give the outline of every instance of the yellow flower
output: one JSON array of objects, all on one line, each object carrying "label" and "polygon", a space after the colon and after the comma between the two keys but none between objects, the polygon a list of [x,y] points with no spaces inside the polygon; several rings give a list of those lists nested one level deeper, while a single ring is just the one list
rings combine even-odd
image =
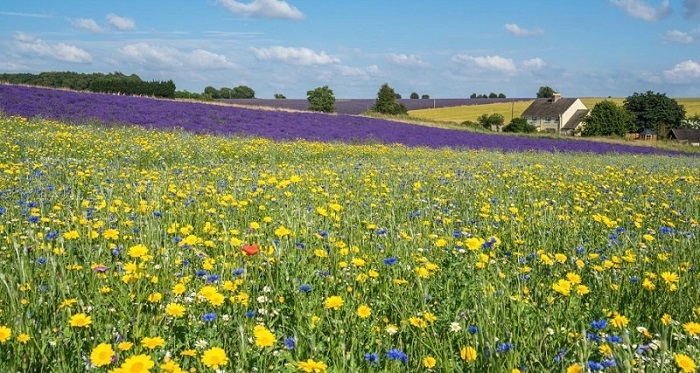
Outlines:
[{"label": "yellow flower", "polygon": [[361,318],[368,318],[371,314],[371,309],[369,306],[362,304],[364,305],[360,305],[357,309],[357,315]]},{"label": "yellow flower", "polygon": [[570,281],[563,279],[559,279],[557,282],[552,285],[552,289],[558,293],[565,296],[569,296],[571,291],[572,284]]},{"label": "yellow flower", "polygon": [[112,359],[115,355],[115,351],[113,350],[111,345],[106,343],[101,343],[93,349],[90,355],[90,361],[92,365],[99,367],[107,365],[112,363]]},{"label": "yellow flower", "polygon": [[163,297],[161,293],[157,292],[155,293],[153,293],[148,296],[148,301],[151,303],[158,303],[162,298]]},{"label": "yellow flower", "polygon": [[288,236],[293,232],[287,228],[283,226],[281,226],[276,229],[275,230],[274,232],[277,237],[281,237]]},{"label": "yellow flower", "polygon": [[69,321],[70,326],[77,327],[88,327],[92,322],[91,317],[86,315],[85,313],[78,313],[78,314],[71,316],[70,320]]},{"label": "yellow flower", "polygon": [[133,345],[133,343],[131,342],[120,342],[117,346],[117,348],[121,351],[126,351],[130,349]]},{"label": "yellow flower", "polygon": [[155,364],[151,357],[144,354],[128,357],[116,372],[141,373],[149,373]]},{"label": "yellow flower", "polygon": [[680,368],[682,372],[686,373],[691,372],[695,372],[696,368],[696,365],[692,358],[684,354],[678,354],[674,355],[674,358],[676,365]]},{"label": "yellow flower", "polygon": [[573,284],[580,284],[581,282],[581,278],[578,274],[571,272],[570,272],[566,274],[566,276],[567,280],[571,282]]},{"label": "yellow flower", "polygon": [[128,249],[128,255],[131,257],[136,258],[140,258],[144,256],[148,255],[148,249],[145,245],[141,244],[140,244],[133,246]]},{"label": "yellow flower", "polygon": [[179,283],[175,285],[174,285],[172,289],[172,292],[177,295],[179,295],[185,292],[186,291],[186,287],[183,283]]},{"label": "yellow flower", "polygon": [[165,311],[167,315],[174,317],[179,317],[177,318],[184,316],[186,309],[186,307],[180,304],[176,303],[170,303],[166,306]]},{"label": "yellow flower", "polygon": [[23,344],[26,344],[31,338],[28,334],[24,333],[22,333],[17,336],[17,341]]},{"label": "yellow flower", "polygon": [[222,348],[218,347],[213,347],[205,351],[204,351],[201,359],[202,363],[208,367],[217,370],[222,366],[226,366],[228,363],[228,358],[225,352]]},{"label": "yellow flower", "polygon": [[298,368],[304,372],[308,372],[319,373],[326,372],[327,368],[328,368],[326,364],[320,361],[315,361],[311,359],[307,359],[307,361],[301,361],[297,362]]},{"label": "yellow flower", "polygon": [[144,337],[141,341],[141,345],[149,349],[153,349],[157,347],[161,347],[165,345],[165,340],[161,337]]},{"label": "yellow flower", "polygon": [[275,335],[268,329],[262,325],[256,325],[253,330],[254,337],[254,341],[255,345],[261,348],[273,346],[277,340]]},{"label": "yellow flower", "polygon": [[423,359],[423,366],[429,369],[431,369],[435,367],[436,365],[436,359],[431,356],[428,356]]},{"label": "yellow flower", "polygon": [[583,371],[580,364],[574,364],[567,367],[566,372],[567,373],[579,373]]},{"label": "yellow flower", "polygon": [[476,360],[477,358],[477,350],[470,346],[464,346],[460,351],[460,357],[464,360],[468,362],[472,362]]},{"label": "yellow flower", "polygon": [[324,307],[327,309],[331,309],[338,310],[344,303],[342,297],[338,296],[333,296],[326,298],[324,302]]},{"label": "yellow flower", "polygon": [[662,272],[660,276],[661,276],[664,281],[668,284],[678,283],[679,282],[679,278],[677,273],[667,272]]},{"label": "yellow flower", "polygon": [[10,339],[12,334],[12,330],[9,328],[5,326],[0,326],[0,343],[3,343]]},{"label": "yellow flower", "polygon": [[582,296],[589,293],[590,291],[590,289],[585,285],[578,285],[576,288],[577,293],[581,296]]},{"label": "yellow flower", "polygon": [[612,318],[610,320],[611,325],[617,328],[622,328],[626,327],[629,321],[628,318],[616,312]]},{"label": "yellow flower", "polygon": [[80,237],[80,235],[76,230],[73,230],[66,232],[63,234],[63,238],[67,240],[72,240],[76,239]]},{"label": "yellow flower", "polygon": [[115,229],[106,229],[102,234],[102,235],[105,239],[114,240],[118,240],[119,236],[119,231]]},{"label": "yellow flower", "polygon": [[700,334],[700,324],[695,322],[689,322],[682,325],[684,330],[688,333],[693,336],[696,336]]},{"label": "yellow flower", "polygon": [[663,325],[667,325],[673,321],[672,316],[668,314],[663,314],[661,318],[661,321]]}]

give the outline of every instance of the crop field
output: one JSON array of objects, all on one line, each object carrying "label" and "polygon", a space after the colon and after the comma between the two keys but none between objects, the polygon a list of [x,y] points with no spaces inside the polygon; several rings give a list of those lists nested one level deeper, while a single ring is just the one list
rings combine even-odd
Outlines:
[{"label": "crop field", "polygon": [[[428,108],[409,111],[409,115],[418,118],[460,123],[468,120],[476,122],[479,117],[484,114],[500,114],[504,116],[506,122],[510,122],[513,117],[519,117],[526,108],[531,104],[532,100],[519,100],[514,103],[508,102],[489,103],[472,106],[454,106],[438,108]],[[700,115],[700,98],[679,98],[675,100],[685,107],[687,116]],[[587,108],[592,109],[596,103],[607,99],[603,98],[581,98],[581,100]],[[611,98],[610,100],[619,105],[623,104],[624,98]]]},{"label": "crop field", "polygon": [[[184,103],[103,95],[78,96],[44,93],[43,114],[39,114],[32,91],[0,91],[0,285],[0,371],[113,372],[409,372],[690,372],[700,358],[700,296],[698,236],[700,209],[700,157],[633,147],[552,148],[513,144],[510,151],[425,145],[406,137],[406,144],[373,142],[352,144],[328,137],[312,141],[279,135],[295,121],[328,120],[331,133],[341,117],[291,113],[230,111],[268,132],[243,135],[243,126],[225,120],[213,104],[198,118],[189,115],[203,108]],[[361,122],[386,129],[388,122]],[[154,111],[174,122],[169,128]],[[61,113],[85,116],[51,119]],[[110,103],[122,109],[120,120]]]}]

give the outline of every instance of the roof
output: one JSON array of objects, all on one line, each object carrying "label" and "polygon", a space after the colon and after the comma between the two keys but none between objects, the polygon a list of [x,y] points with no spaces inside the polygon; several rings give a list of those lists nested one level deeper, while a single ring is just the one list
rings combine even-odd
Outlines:
[{"label": "roof", "polygon": [[570,119],[566,122],[562,128],[562,130],[574,130],[580,124],[584,117],[588,114],[589,110],[585,109],[579,109],[574,113]]},{"label": "roof", "polygon": [[564,113],[570,106],[574,104],[577,99],[575,98],[561,98],[555,101],[549,98],[541,98],[539,99],[535,99],[532,103],[522,114],[522,116],[535,116],[539,117],[554,116],[558,116]]},{"label": "roof", "polygon": [[700,142],[700,130],[694,129],[670,129],[668,136],[669,138],[683,141],[696,142]]}]

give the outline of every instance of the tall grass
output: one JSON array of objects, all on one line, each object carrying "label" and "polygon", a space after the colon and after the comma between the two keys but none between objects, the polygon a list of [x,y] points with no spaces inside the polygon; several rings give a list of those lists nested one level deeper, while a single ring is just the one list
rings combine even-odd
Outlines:
[{"label": "tall grass", "polygon": [[697,238],[700,197],[699,160],[692,157],[637,156],[436,150],[398,146],[329,144],[199,136],[178,132],[160,132],[128,127],[72,126],[50,121],[2,117],[0,123],[0,371],[80,372],[213,371],[399,372],[412,371],[476,372],[551,371],[676,371],[699,360],[700,313]]}]

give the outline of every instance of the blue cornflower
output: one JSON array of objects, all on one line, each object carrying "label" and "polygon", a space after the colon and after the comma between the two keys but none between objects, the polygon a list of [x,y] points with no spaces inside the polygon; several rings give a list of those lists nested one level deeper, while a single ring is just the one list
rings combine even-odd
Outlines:
[{"label": "blue cornflower", "polygon": [[600,342],[602,339],[600,336],[595,333],[593,333],[587,332],[586,335],[587,339],[588,339],[592,340],[596,342]]},{"label": "blue cornflower", "polygon": [[514,349],[514,345],[513,344],[509,342],[504,342],[506,343],[499,343],[496,348],[496,352],[499,353],[504,353]]},{"label": "blue cornflower", "polygon": [[36,264],[42,265],[46,263],[46,258],[42,257],[40,257],[36,259]]},{"label": "blue cornflower", "polygon": [[384,264],[389,265],[387,266],[393,265],[399,262],[399,258],[395,257],[396,256],[392,256],[385,259],[384,260]]},{"label": "blue cornflower", "polygon": [[301,248],[302,249],[306,248],[306,245],[304,243],[300,242],[296,242],[295,245],[297,248]]},{"label": "blue cornflower", "polygon": [[563,349],[559,349],[556,356],[554,358],[554,362],[559,362],[563,359],[567,352],[567,350]]},{"label": "blue cornflower", "polygon": [[40,218],[37,216],[31,216],[28,218],[28,222],[31,223],[35,223],[39,222]]},{"label": "blue cornflower", "polygon": [[202,320],[205,322],[213,322],[217,317],[218,316],[214,313],[206,313],[202,316]]},{"label": "blue cornflower", "polygon": [[159,218],[163,216],[161,212],[159,211],[154,211],[153,214],[154,217]]},{"label": "blue cornflower", "polygon": [[591,322],[591,327],[594,329],[601,329],[605,328],[608,324],[608,321],[605,319],[601,319],[599,320],[595,320]]},{"label": "blue cornflower", "polygon": [[373,365],[377,364],[379,359],[378,355],[375,353],[365,353],[364,356],[365,361],[366,361]]},{"label": "blue cornflower", "polygon": [[284,339],[284,344],[285,348],[290,350],[294,349],[296,344],[296,340],[292,337],[288,337]]},{"label": "blue cornflower", "polygon": [[195,274],[198,277],[202,277],[206,275],[207,275],[207,271],[205,270],[197,270]]},{"label": "blue cornflower", "polygon": [[188,264],[191,262],[188,262],[190,261],[185,259],[181,261],[181,265],[184,266],[190,265]]},{"label": "blue cornflower", "polygon": [[5,207],[0,207],[0,215],[2,215],[8,210]]},{"label": "blue cornflower", "polygon": [[388,360],[399,360],[404,363],[407,363],[408,361],[407,355],[402,351],[398,349],[394,348],[387,351],[386,355]]},{"label": "blue cornflower", "polygon": [[605,337],[606,341],[610,343],[621,343],[622,341],[622,337],[614,335],[610,335]]},{"label": "blue cornflower", "polygon": [[234,269],[232,272],[234,276],[239,276],[245,273],[245,269],[241,268],[236,268],[238,269]]},{"label": "blue cornflower", "polygon": [[390,266],[395,264],[399,261],[397,257],[388,257],[383,260],[383,263]]},{"label": "blue cornflower", "polygon": [[256,312],[254,311],[247,311],[244,315],[245,317],[250,318],[255,317]]},{"label": "blue cornflower", "polygon": [[220,278],[219,275],[218,275],[213,274],[206,277],[206,281],[212,283],[217,282],[219,279]]},{"label": "blue cornflower", "polygon": [[605,368],[616,367],[617,365],[615,360],[611,358],[607,358],[602,361],[601,360],[601,365]]},{"label": "blue cornflower", "polygon": [[329,234],[328,231],[324,230],[318,232],[318,235],[325,238],[326,236],[327,238]]},{"label": "blue cornflower", "polygon": [[312,286],[307,284],[303,284],[299,286],[298,289],[300,291],[308,293],[309,292],[312,290]]},{"label": "blue cornflower", "polygon": [[672,229],[669,227],[662,227],[659,229],[660,233],[664,234],[668,234],[672,233]]},{"label": "blue cornflower", "polygon": [[[50,241],[57,237],[59,233],[56,231],[50,231],[50,232],[46,234],[45,239],[49,241]],[[2,215],[1,213],[0,215]]]},{"label": "blue cornflower", "polygon": [[592,371],[600,371],[604,369],[604,366],[598,362],[592,361],[589,360],[587,363],[588,368]]},{"label": "blue cornflower", "polygon": [[467,329],[470,334],[476,334],[478,332],[478,328],[476,326],[472,325],[469,325]]}]

